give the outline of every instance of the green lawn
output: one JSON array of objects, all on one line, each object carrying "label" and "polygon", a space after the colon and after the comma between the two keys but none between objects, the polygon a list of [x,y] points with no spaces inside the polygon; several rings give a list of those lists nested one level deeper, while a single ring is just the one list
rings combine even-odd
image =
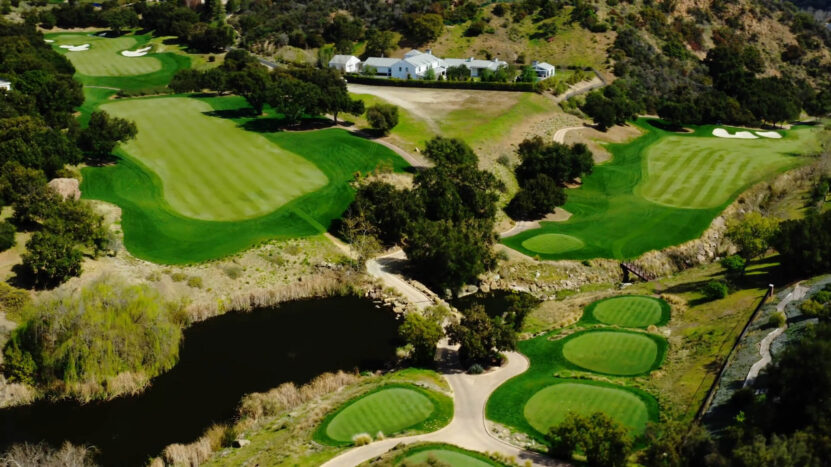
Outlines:
[{"label": "green lawn", "polygon": [[632,328],[644,328],[650,325],[664,325],[670,318],[670,306],[663,300],[649,296],[627,295],[600,300],[589,305],[584,311],[583,322],[595,322]]},{"label": "green lawn", "polygon": [[326,175],[308,160],[274,144],[261,134],[242,130],[232,120],[208,115],[213,111],[210,104],[203,100],[184,97],[162,99],[141,99],[111,102],[100,106],[101,110],[136,123],[139,131],[137,138],[121,146],[122,151],[139,160],[158,175],[162,182],[164,198],[173,210],[184,216],[203,220],[230,221],[257,217],[273,211],[291,200],[323,187],[328,181]]},{"label": "green lawn", "polygon": [[395,465],[428,465],[428,461],[435,460],[447,465],[454,467],[497,467],[506,465],[495,461],[480,453],[467,450],[452,445],[431,443],[412,448],[407,450],[403,455],[399,456],[398,461]]},{"label": "green lawn", "polygon": [[551,428],[560,424],[570,412],[587,416],[599,411],[605,413],[625,426],[637,435],[642,435],[649,420],[648,406],[641,397],[622,389],[581,382],[563,382],[543,388],[530,398],[524,408],[524,415],[532,427],[540,433],[547,433]]},{"label": "green lawn", "polygon": [[580,368],[598,373],[623,376],[630,376],[642,374],[660,366],[666,351],[666,343],[663,338],[643,333],[614,330],[590,330],[575,334],[563,339],[562,352],[564,359]]},{"label": "green lawn", "polygon": [[[86,86],[111,87],[131,91],[165,87],[177,70],[190,67],[191,58],[181,53],[163,51],[169,48],[163,44],[162,38],[153,38],[151,34],[138,35],[129,34],[114,38],[100,37],[88,32],[81,33],[54,33],[45,35],[46,39],[56,41],[51,44],[56,51],[66,55],[76,68],[76,78]],[[148,46],[154,47],[149,54],[141,57],[124,57],[120,52],[124,50],[134,50]],[[73,52],[60,48],[60,45],[80,45],[90,43],[90,50]]]},{"label": "green lawn", "polygon": [[119,150],[118,164],[83,169],[83,197],[111,202],[121,207],[125,245],[135,257],[166,264],[199,262],[226,256],[268,239],[315,235],[326,231],[333,219],[338,218],[354,197],[354,191],[349,184],[355,173],[368,173],[382,164],[401,171],[408,165],[389,149],[338,129],[301,132],[270,132],[271,118],[252,119],[245,100],[238,97],[204,98],[163,97],[127,100],[104,104],[104,108],[117,114],[137,118],[140,130],[138,139]]},{"label": "green lawn", "polygon": [[[664,248],[697,238],[732,200],[751,185],[775,174],[806,163],[808,159],[799,156],[816,148],[814,131],[806,127],[783,132],[784,138],[747,140],[712,137],[713,126],[702,126],[689,133],[671,133],[652,126],[646,118],[636,122],[646,133],[630,143],[607,145],[614,157],[612,161],[596,167],[591,175],[584,178],[582,186],[568,191],[568,202],[562,207],[573,214],[566,222],[543,222],[541,228],[527,231],[503,240],[505,244],[525,254],[545,259],[634,258],[650,250]],[[576,242],[570,238],[547,236],[556,234],[577,238],[585,244],[582,248],[574,249]]]},{"label": "green lawn", "polygon": [[315,439],[324,443],[337,445],[351,444],[354,435],[365,433],[375,438],[377,433],[381,432],[386,436],[391,436],[406,432],[426,432],[433,431],[447,424],[452,417],[453,401],[447,396],[412,385],[395,384],[383,386],[348,402],[327,417],[315,433]]}]

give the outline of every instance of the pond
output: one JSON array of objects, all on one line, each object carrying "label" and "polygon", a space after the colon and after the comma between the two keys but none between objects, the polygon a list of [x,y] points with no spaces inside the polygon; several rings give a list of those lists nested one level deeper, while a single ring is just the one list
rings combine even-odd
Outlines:
[{"label": "pond", "polygon": [[169,372],[154,379],[151,386],[140,395],[86,404],[68,401],[54,402],[41,401],[31,405],[0,410],[0,452],[13,443],[45,441],[56,446],[66,441],[78,445],[93,445],[99,450],[97,461],[105,465],[142,465],[169,444],[193,442],[212,424],[233,419],[237,405],[244,394],[265,391],[286,382],[304,384],[323,372],[380,369],[393,360],[397,343],[395,315],[390,311],[377,308],[370,300],[354,297],[338,297],[287,302],[276,308],[259,309],[248,313],[231,313],[196,324],[185,330],[179,363]]}]

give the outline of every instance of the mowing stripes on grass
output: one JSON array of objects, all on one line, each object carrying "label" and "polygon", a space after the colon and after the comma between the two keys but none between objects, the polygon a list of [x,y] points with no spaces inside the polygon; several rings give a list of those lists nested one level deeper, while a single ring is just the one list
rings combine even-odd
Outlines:
[{"label": "mowing stripes on grass", "polygon": [[354,434],[367,433],[374,437],[376,433],[380,431],[386,434],[393,434],[426,420],[436,409],[428,397],[414,390],[403,388],[389,388],[371,394],[358,400],[344,409],[328,423],[326,434],[334,440],[345,442],[351,441]]},{"label": "mowing stripes on grass", "polygon": [[423,432],[434,431],[450,422],[453,412],[453,402],[448,396],[413,385],[396,383],[380,387],[348,402],[329,415],[315,432],[314,438],[323,443],[333,445],[347,445],[352,443],[352,438],[358,434],[365,433],[374,438],[379,431],[386,436],[396,435],[404,431],[413,432]]},{"label": "mowing stripes on grass", "polygon": [[630,429],[637,435],[643,434],[649,417],[647,406],[639,397],[625,390],[608,387],[572,382],[566,382],[546,387],[536,393],[529,399],[524,408],[524,415],[532,427],[542,434],[547,434],[550,428],[561,423],[569,412],[573,412],[586,416],[598,411],[603,412]]},{"label": "mowing stripes on grass", "polygon": [[530,238],[522,242],[522,246],[530,251],[538,253],[553,254],[565,253],[571,251],[580,249],[584,247],[584,243],[579,239],[572,236],[560,234],[542,234]]},{"label": "mowing stripes on grass", "polygon": [[[650,124],[648,119],[640,119],[635,123],[645,131],[644,135],[628,143],[607,145],[614,157],[611,162],[598,165],[590,175],[584,177],[580,187],[568,190],[568,199],[563,208],[573,214],[566,222],[541,222],[541,228],[529,230],[501,241],[508,246],[528,255],[548,260],[606,258],[624,259],[636,257],[648,251],[664,248],[697,238],[735,197],[754,183],[807,162],[811,159],[796,157],[818,148],[815,131],[806,127],[790,129],[782,139],[737,140],[712,137],[712,126],[697,127],[693,133],[679,134],[664,131]],[[548,234],[558,234],[579,239],[585,245],[578,249],[541,251],[531,248],[542,246],[534,242],[526,243],[534,237]]]},{"label": "mowing stripes on grass", "polygon": [[67,34],[47,35],[48,38],[55,41],[52,45],[56,50],[63,52],[59,45],[78,45],[86,43],[90,44],[90,50],[78,52],[65,52],[65,54],[75,67],[78,73],[91,76],[125,77],[152,73],[162,69],[162,63],[152,55],[137,57],[125,57],[119,53],[124,50],[130,50],[146,40],[139,41],[135,36],[123,36],[115,38],[98,37],[87,33],[75,34]]},{"label": "mowing stripes on grass", "polygon": [[327,176],[309,161],[272,143],[260,134],[240,129],[232,120],[205,115],[213,110],[208,103],[195,99],[180,97],[160,99],[140,99],[108,103],[99,107],[113,115],[135,121],[139,131],[137,138],[122,146],[123,150],[149,167],[162,179],[164,197],[173,209],[184,216],[202,220],[229,221],[256,217],[271,212],[290,201],[325,185],[328,181]]},{"label": "mowing stripes on grass", "polygon": [[581,368],[594,372],[612,375],[628,376],[642,374],[660,365],[659,345],[648,335],[641,333],[597,330],[584,332],[572,335],[565,339],[562,348],[563,357],[571,363]]},{"label": "mowing stripes on grass", "polygon": [[595,320],[601,323],[633,328],[644,328],[650,325],[663,325],[669,320],[670,308],[665,301],[652,297],[628,295],[609,298],[592,303],[586,309],[584,313],[584,320],[588,321]]}]

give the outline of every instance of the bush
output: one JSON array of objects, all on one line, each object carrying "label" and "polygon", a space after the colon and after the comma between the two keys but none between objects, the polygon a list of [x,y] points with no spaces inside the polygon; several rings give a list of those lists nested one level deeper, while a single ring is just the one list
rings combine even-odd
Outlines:
[{"label": "bush", "polygon": [[7,317],[13,320],[17,321],[18,317],[25,307],[31,303],[31,298],[28,292],[24,290],[16,288],[4,282],[0,282],[0,309],[3,309]]},{"label": "bush", "polygon": [[172,273],[170,276],[173,282],[180,282],[185,281],[188,277],[187,275],[181,272],[175,272],[177,273]]},{"label": "bush", "polygon": [[817,301],[819,303],[824,304],[828,304],[831,300],[831,291],[825,290],[821,290],[814,295],[813,300]]},{"label": "bush", "polygon": [[372,128],[385,134],[387,133],[398,124],[399,117],[398,106],[387,104],[376,104],[368,109],[366,113],[367,119]]},{"label": "bush", "polygon": [[15,237],[16,229],[11,223],[7,222],[0,222],[0,252],[7,250],[12,247],[16,244]]},{"label": "bush", "polygon": [[769,325],[777,328],[784,327],[786,322],[786,316],[784,312],[778,311],[772,314],[771,314],[768,320]]},{"label": "bush", "polygon": [[57,235],[45,231],[35,233],[26,245],[27,252],[23,255],[21,267],[25,275],[29,276],[36,287],[51,287],[59,284],[75,276],[79,276],[81,272],[82,256],[81,252],[75,248],[72,241],[64,235]]},{"label": "bush", "polygon": [[715,300],[725,298],[728,294],[729,291],[727,285],[722,281],[714,280],[709,282],[701,289],[701,293],[709,300]]},{"label": "bush", "polygon": [[203,281],[202,277],[196,276],[190,276],[187,281],[187,285],[190,287],[196,288],[200,288],[200,290],[203,286]]},{"label": "bush", "polygon": [[730,274],[741,274],[745,271],[747,260],[739,255],[733,255],[722,259],[720,263],[723,268]]},{"label": "bush", "polygon": [[474,364],[470,366],[467,372],[469,374],[476,375],[484,373],[484,369],[481,364],[475,363]]},{"label": "bush", "polygon": [[352,440],[355,446],[362,446],[370,444],[372,441],[372,436],[367,433],[361,433],[353,436]]},{"label": "bush", "polygon": [[800,306],[800,311],[807,316],[812,317],[821,317],[824,313],[824,307],[819,303],[812,299],[804,301]]},{"label": "bush", "polygon": [[146,286],[129,286],[107,281],[99,281],[70,296],[43,302],[27,312],[27,320],[14,331],[4,350],[6,362],[15,362],[9,374],[13,379],[37,381],[45,387],[68,391],[90,385],[98,385],[102,390],[109,379],[123,373],[130,372],[151,378],[171,368],[177,362],[181,335],[181,317],[177,308],[167,307],[156,291]]}]

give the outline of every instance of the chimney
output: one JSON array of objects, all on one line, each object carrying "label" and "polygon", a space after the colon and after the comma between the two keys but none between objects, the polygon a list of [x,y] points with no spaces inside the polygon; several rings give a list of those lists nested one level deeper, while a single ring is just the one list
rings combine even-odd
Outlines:
[{"label": "chimney", "polygon": [[432,50],[428,48],[427,50],[426,48],[426,54],[431,55],[432,55]]},{"label": "chimney", "polygon": [[535,61],[532,61],[531,65],[533,66],[537,66],[539,62],[537,60],[533,60]]},{"label": "chimney", "polygon": [[466,59],[466,62],[471,62],[475,59],[472,57],[470,57]]}]

